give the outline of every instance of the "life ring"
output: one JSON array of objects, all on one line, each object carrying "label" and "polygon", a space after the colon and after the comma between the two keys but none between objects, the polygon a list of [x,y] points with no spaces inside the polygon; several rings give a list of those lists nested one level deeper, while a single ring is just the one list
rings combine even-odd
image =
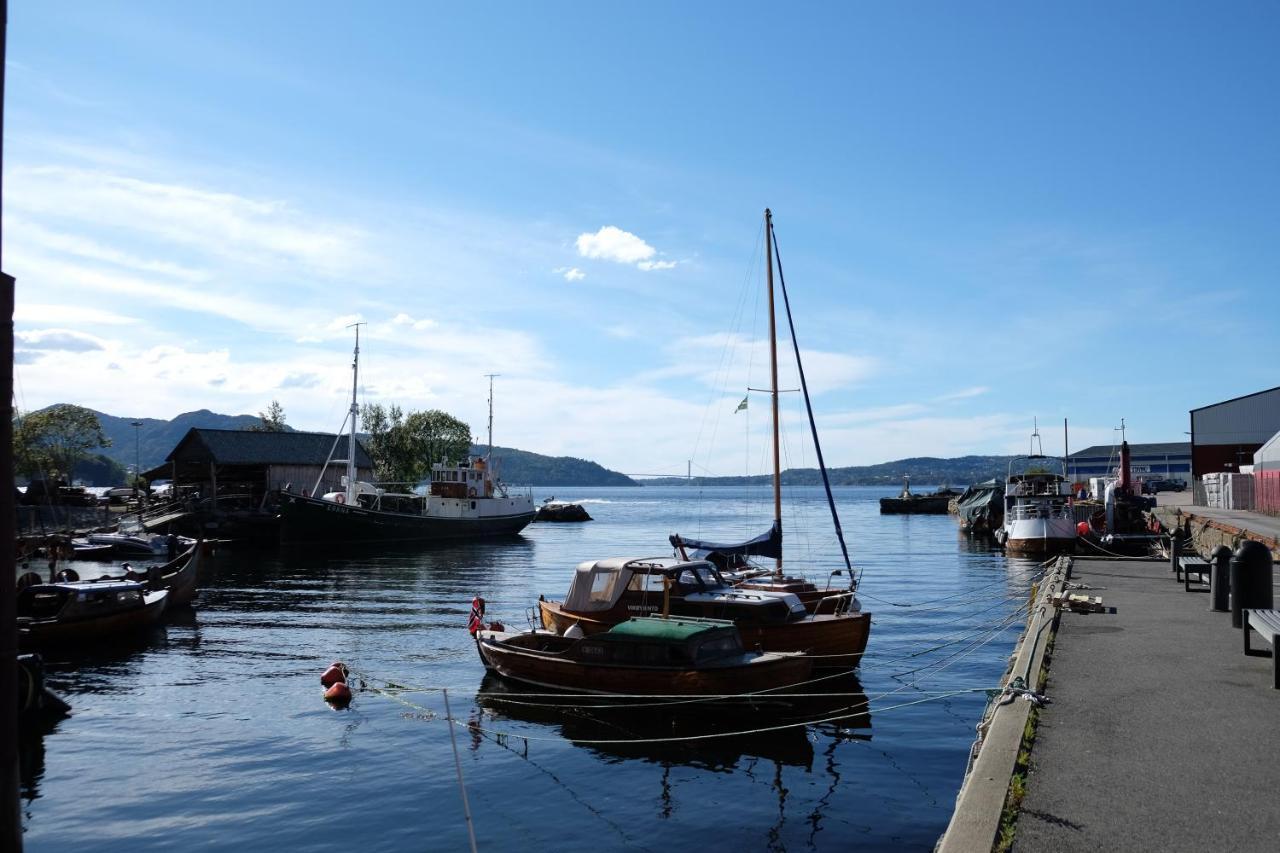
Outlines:
[{"label": "life ring", "polygon": [[476,497],[477,493],[475,487],[469,487],[467,493],[468,497],[472,498]]},{"label": "life ring", "polygon": [[345,496],[342,492],[335,495],[335,502],[339,504],[345,504]]}]

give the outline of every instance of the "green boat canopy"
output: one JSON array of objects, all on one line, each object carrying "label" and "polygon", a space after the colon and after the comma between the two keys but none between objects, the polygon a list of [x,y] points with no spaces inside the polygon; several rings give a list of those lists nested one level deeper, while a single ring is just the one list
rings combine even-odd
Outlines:
[{"label": "green boat canopy", "polygon": [[685,618],[637,617],[616,625],[606,632],[606,636],[674,642],[682,642],[706,632],[717,631],[733,627],[734,623],[728,620]]}]

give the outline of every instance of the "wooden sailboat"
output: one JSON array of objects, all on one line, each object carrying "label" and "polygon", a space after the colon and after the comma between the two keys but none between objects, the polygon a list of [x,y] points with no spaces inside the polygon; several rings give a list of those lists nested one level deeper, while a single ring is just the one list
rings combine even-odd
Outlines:
[{"label": "wooden sailboat", "polygon": [[[821,590],[802,578],[787,576],[783,571],[778,368],[773,268],[776,243],[770,210],[765,210],[765,237],[770,340],[774,521],[770,533],[736,546],[719,546],[674,536],[672,542],[680,551],[682,560],[664,562],[652,558],[618,559],[581,564],[565,602],[538,600],[543,625],[560,633],[575,625],[588,634],[628,618],[655,610],[658,593],[650,578],[663,575],[674,613],[734,619],[748,648],[755,642],[767,650],[803,650],[822,657],[819,666],[857,666],[868,642],[871,614],[862,611],[856,595],[856,577],[847,550],[821,452],[779,258],[779,278],[816,452],[844,565],[830,574],[847,574],[851,586],[846,590]],[[687,548],[708,554],[726,552],[771,557],[775,560],[772,576],[752,578],[747,586],[730,587],[710,560],[688,560]]]}]

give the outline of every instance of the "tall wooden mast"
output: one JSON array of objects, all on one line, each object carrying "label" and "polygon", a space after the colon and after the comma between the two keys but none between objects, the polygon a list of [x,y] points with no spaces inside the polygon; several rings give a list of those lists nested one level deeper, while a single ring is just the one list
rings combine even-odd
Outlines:
[{"label": "tall wooden mast", "polygon": [[[773,469],[774,523],[777,529],[781,534],[781,507],[779,401],[777,343],[773,275],[772,230],[771,210],[765,209],[765,238],[770,345]],[[776,563],[776,573],[781,576],[783,561],[780,548]]]}]

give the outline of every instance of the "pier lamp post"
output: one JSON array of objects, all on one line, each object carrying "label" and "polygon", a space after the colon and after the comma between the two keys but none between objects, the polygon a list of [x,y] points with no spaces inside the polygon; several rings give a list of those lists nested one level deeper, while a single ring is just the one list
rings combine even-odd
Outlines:
[{"label": "pier lamp post", "polygon": [[141,421],[134,421],[130,424],[135,428],[135,458],[134,481],[131,485],[136,489],[138,480],[140,476],[140,427],[143,425]]}]

